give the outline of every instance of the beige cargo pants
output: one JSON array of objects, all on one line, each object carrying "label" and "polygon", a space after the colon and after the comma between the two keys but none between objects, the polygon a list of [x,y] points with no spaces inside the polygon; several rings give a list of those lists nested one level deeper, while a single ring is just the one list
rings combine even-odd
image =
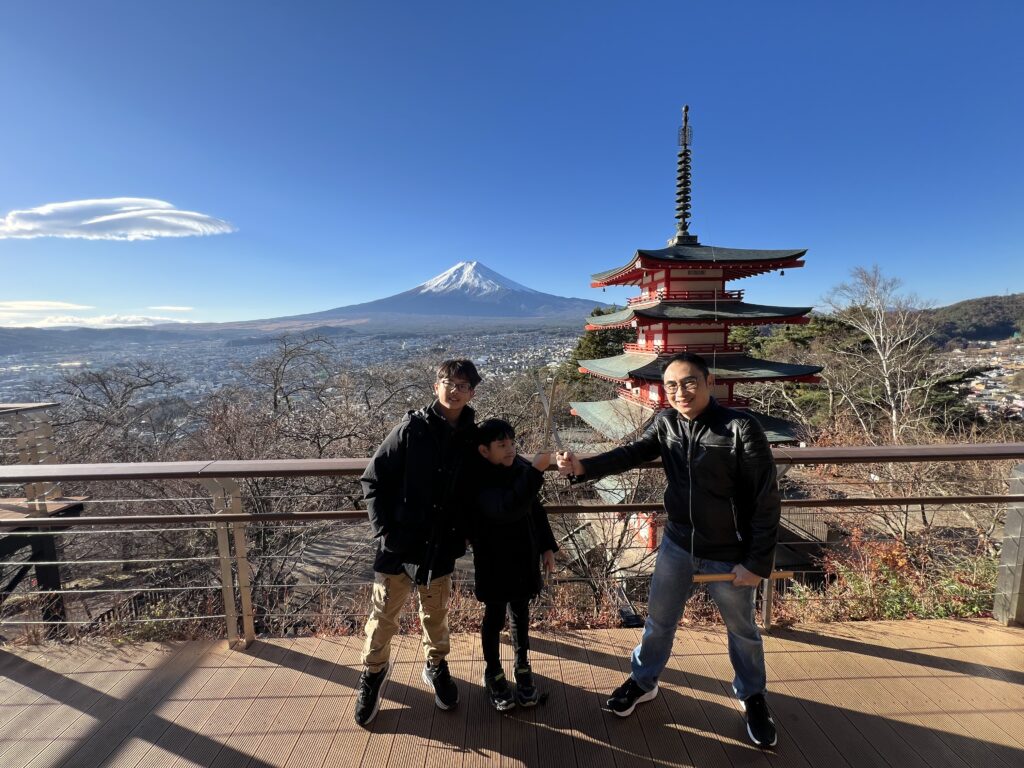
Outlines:
[{"label": "beige cargo pants", "polygon": [[433,665],[448,656],[450,646],[448,620],[448,607],[452,586],[452,575],[433,579],[429,587],[414,584],[407,574],[389,574],[375,573],[368,618],[365,628],[366,636],[362,654],[362,663],[372,673],[378,672],[386,666],[390,656],[391,640],[398,630],[400,617],[415,587],[417,593],[420,619],[423,631],[422,642],[426,658]]}]

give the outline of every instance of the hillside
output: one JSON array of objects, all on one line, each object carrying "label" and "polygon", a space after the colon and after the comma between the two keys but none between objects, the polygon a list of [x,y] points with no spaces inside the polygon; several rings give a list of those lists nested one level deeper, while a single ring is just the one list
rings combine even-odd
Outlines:
[{"label": "hillside", "polygon": [[983,297],[967,300],[943,307],[927,310],[927,313],[936,324],[937,328],[935,339],[939,347],[952,342],[959,345],[972,341],[993,341],[1007,338],[1024,328],[1024,293]]}]

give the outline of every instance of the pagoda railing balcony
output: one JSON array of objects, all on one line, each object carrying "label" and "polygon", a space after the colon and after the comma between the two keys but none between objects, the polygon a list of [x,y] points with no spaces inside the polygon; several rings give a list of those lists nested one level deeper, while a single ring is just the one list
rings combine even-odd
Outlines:
[{"label": "pagoda railing balcony", "polygon": [[744,296],[744,289],[713,291],[665,291],[659,288],[658,290],[644,293],[636,297],[629,298],[626,302],[629,306],[665,300],[674,301],[741,301]]},{"label": "pagoda railing balcony", "polygon": [[701,354],[728,353],[741,353],[745,351],[744,345],[735,343],[715,344],[711,343],[693,344],[663,344],[655,342],[648,342],[644,343],[626,343],[622,345],[625,352],[642,352],[664,354],[673,354],[681,352],[692,352]]},{"label": "pagoda railing balcony", "polygon": [[[616,391],[620,398],[634,402],[649,408],[662,409],[672,407],[667,399],[650,400],[649,395],[640,394],[639,390],[632,390],[625,388],[621,388]],[[749,408],[751,403],[750,398],[734,395],[729,398],[719,398],[718,401],[722,406],[733,408]]]}]

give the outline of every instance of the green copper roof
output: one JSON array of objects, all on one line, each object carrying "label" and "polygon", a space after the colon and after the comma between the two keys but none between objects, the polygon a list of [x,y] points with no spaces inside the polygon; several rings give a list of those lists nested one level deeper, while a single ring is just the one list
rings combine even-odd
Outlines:
[{"label": "green copper roof", "polygon": [[640,432],[654,415],[655,411],[621,398],[616,398],[611,400],[591,402],[571,402],[570,406],[579,417],[601,434],[610,439],[617,442]]},{"label": "green copper roof", "polygon": [[[579,417],[601,434],[614,441],[621,441],[634,436],[652,419],[656,412],[631,401],[618,398],[611,400],[592,402],[573,402],[569,404]],[[797,425],[783,419],[748,411],[762,426],[770,443],[792,443],[798,440]]]},{"label": "green copper roof", "polygon": [[[823,369],[819,366],[798,365],[759,359],[741,354],[724,354],[713,356],[705,356],[715,377],[724,381],[756,381],[814,375]],[[614,357],[592,360],[580,360],[579,365],[592,373],[620,380],[635,378],[647,380],[661,380],[661,362],[657,354],[625,353]]]},{"label": "green copper roof", "polygon": [[[730,264],[768,262],[796,259],[806,255],[807,249],[782,250],[738,249],[696,244],[671,246],[661,249],[638,249],[634,255],[634,259],[641,257],[665,262],[694,263],[706,263],[725,262]],[[629,264],[600,272],[592,275],[592,280],[600,281],[626,269]]]},{"label": "green copper roof", "polygon": [[630,321],[636,317],[674,321],[712,321],[772,319],[807,315],[813,307],[784,307],[752,304],[743,302],[720,302],[716,305],[710,302],[687,302],[663,301],[655,304],[636,308],[630,307],[611,314],[588,317],[587,323],[597,326],[611,326]]}]

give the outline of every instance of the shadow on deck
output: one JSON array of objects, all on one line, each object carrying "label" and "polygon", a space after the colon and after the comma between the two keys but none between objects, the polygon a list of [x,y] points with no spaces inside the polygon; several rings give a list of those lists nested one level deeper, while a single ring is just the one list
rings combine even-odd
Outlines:
[{"label": "shadow on deck", "polygon": [[0,765],[5,766],[335,766],[465,766],[490,764],[536,766],[767,766],[1016,768],[1024,763],[1024,629],[1004,628],[989,620],[808,625],[777,631],[766,641],[771,706],[780,729],[779,746],[769,754],[748,746],[741,714],[730,694],[731,671],[722,630],[682,628],[658,698],[623,720],[600,710],[604,695],[623,681],[639,630],[594,630],[539,634],[533,641],[533,663],[539,686],[550,695],[544,706],[500,715],[488,708],[481,686],[482,663],[474,636],[455,636],[449,661],[463,700],[453,712],[438,711],[420,679],[421,659],[417,637],[400,637],[393,648],[393,666],[381,711],[368,731],[355,726],[351,717],[353,687],[360,671],[358,638],[310,638],[261,640],[246,651],[228,651],[220,641],[117,646],[109,643],[0,649]]}]

